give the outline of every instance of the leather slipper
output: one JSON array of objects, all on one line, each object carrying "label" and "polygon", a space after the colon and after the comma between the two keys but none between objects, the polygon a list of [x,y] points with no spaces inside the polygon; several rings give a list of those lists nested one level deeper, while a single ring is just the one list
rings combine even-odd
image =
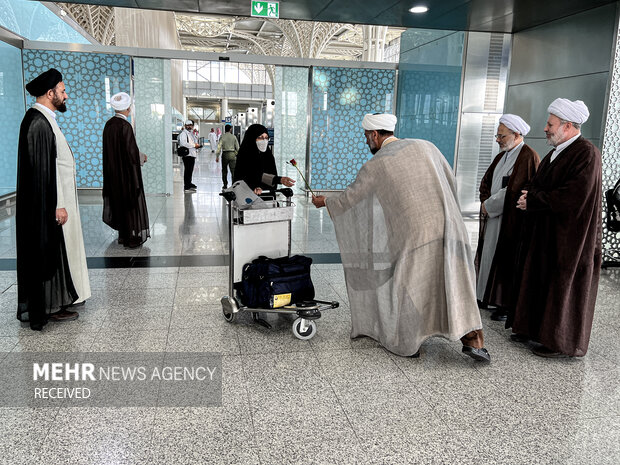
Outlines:
[{"label": "leather slipper", "polygon": [[49,321],[62,322],[67,321],[71,321],[75,320],[79,318],[79,313],[66,310],[61,310],[61,311],[50,315],[49,320]]},{"label": "leather slipper", "polygon": [[463,346],[461,351],[476,361],[489,362],[491,361],[490,355],[485,348],[476,348],[468,346]]}]

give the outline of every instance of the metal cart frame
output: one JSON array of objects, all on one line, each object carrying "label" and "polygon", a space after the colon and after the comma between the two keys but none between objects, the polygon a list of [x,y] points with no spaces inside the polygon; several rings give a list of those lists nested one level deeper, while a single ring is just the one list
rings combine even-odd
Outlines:
[{"label": "metal cart frame", "polygon": [[[280,233],[282,222],[286,222],[287,236],[286,255],[291,256],[291,224],[292,214],[289,218],[285,211],[277,212],[283,207],[291,209],[294,205],[292,201],[293,191],[289,188],[282,188],[271,193],[274,204],[273,208],[257,210],[240,209],[237,205],[235,193],[231,191],[226,191],[219,194],[228,201],[229,243],[229,271],[228,294],[221,298],[222,309],[224,317],[228,322],[233,323],[238,312],[251,312],[253,321],[270,329],[271,325],[259,317],[259,313],[296,314],[298,318],[294,320],[292,327],[293,334],[300,340],[310,340],[316,333],[316,325],[315,320],[320,318],[322,311],[339,307],[339,302],[315,300],[295,303],[279,308],[252,308],[242,305],[236,294],[235,283],[235,276],[239,264],[235,265],[235,228],[242,228],[248,225],[265,224],[269,223],[274,224],[280,223]],[[283,205],[279,205],[276,198],[278,193],[282,194],[285,198]],[[250,214],[246,212],[253,212],[255,218],[247,218]],[[266,254],[257,252],[253,258]],[[261,219],[261,212],[267,213]]]}]

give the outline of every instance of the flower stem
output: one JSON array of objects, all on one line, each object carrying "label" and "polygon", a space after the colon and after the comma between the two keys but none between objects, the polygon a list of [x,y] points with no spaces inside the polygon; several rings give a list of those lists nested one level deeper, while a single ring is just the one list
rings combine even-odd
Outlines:
[{"label": "flower stem", "polygon": [[293,164],[289,162],[289,164],[293,165],[297,170],[302,178],[308,190],[311,192],[312,196],[315,196],[314,192],[312,190],[307,182],[305,178],[301,172],[296,164],[294,166]]}]

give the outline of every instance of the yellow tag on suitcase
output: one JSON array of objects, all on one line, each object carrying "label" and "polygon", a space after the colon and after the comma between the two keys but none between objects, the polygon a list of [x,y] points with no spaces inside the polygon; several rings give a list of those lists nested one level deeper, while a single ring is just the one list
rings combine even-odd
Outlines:
[{"label": "yellow tag on suitcase", "polygon": [[291,299],[292,295],[291,293],[275,295],[273,295],[273,303],[272,308],[277,308],[285,306],[291,303]]}]

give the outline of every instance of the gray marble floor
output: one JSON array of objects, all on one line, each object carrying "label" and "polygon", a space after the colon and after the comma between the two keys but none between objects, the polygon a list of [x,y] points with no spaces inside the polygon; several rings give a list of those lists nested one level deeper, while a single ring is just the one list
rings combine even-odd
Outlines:
[{"label": "gray marble floor", "polygon": [[[483,310],[486,344],[494,361],[483,366],[460,354],[460,344],[434,338],[422,345],[420,359],[396,357],[367,338],[350,340],[350,311],[340,264],[314,264],[313,277],[319,298],[341,301],[340,308],[326,312],[317,322],[318,334],[309,341],[296,340],[291,331],[292,319],[285,315],[268,316],[273,329],[265,329],[243,314],[232,325],[223,319],[219,299],[227,290],[227,268],[222,266],[95,267],[89,270],[93,294],[75,322],[49,324],[38,334],[16,321],[16,271],[0,271],[0,351],[219,352],[223,357],[223,394],[221,407],[183,408],[150,407],[130,408],[0,408],[0,463],[12,464],[404,464],[620,464],[620,269],[603,271],[590,349],[584,359],[550,360],[534,357],[526,346],[510,342],[507,331]],[[215,257],[227,254],[225,205],[217,193],[220,186],[219,167],[207,152],[193,179],[199,187],[196,194],[183,194],[180,182],[175,182],[175,195],[148,197],[152,237],[141,249],[127,250],[116,244],[116,233],[102,223],[100,193],[82,193],[80,208],[88,257]],[[318,211],[297,195],[292,240],[293,252],[327,254],[338,250],[332,223],[324,210]],[[0,259],[15,257],[14,216],[0,221]],[[468,221],[473,242],[476,238],[476,221]]]}]

